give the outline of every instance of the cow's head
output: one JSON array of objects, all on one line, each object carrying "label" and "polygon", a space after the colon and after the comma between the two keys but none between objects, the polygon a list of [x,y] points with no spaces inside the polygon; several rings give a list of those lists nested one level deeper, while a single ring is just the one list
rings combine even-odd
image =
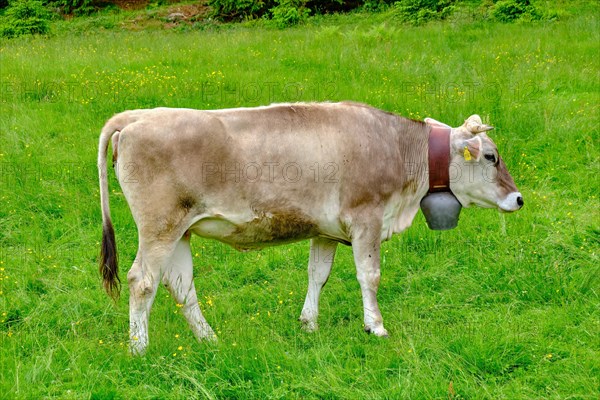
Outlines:
[{"label": "cow's head", "polygon": [[[462,126],[452,129],[450,140],[450,189],[465,208],[473,204],[484,208],[497,208],[505,212],[511,212],[519,210],[524,204],[523,199],[497,150],[496,144],[485,134],[494,127],[483,124],[479,115],[471,115]],[[427,122],[441,124],[433,119]]]}]

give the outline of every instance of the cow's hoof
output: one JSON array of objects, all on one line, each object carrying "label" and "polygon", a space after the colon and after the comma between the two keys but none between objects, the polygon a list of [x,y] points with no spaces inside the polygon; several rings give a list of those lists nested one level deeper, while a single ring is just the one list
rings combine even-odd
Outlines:
[{"label": "cow's hoof", "polygon": [[314,332],[318,330],[318,326],[317,322],[311,321],[300,320],[302,324],[302,330],[304,330],[306,332],[310,333]]},{"label": "cow's hoof", "polygon": [[369,334],[375,334],[373,335],[380,337],[386,338],[390,337],[386,329],[382,326],[373,328],[374,327],[365,326],[364,331]]},{"label": "cow's hoof", "polygon": [[218,337],[213,332],[213,334],[200,337],[200,338],[197,339],[201,342],[214,343],[218,343]]},{"label": "cow's hoof", "polygon": [[141,345],[138,341],[134,341],[132,340],[129,345],[129,350],[131,355],[135,357],[140,357],[145,355],[147,345]]}]

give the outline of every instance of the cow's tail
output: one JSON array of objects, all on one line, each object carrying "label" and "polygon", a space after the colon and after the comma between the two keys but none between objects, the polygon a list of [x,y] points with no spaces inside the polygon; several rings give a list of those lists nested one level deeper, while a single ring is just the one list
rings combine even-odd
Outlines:
[{"label": "cow's tail", "polygon": [[119,297],[121,284],[118,274],[118,261],[116,243],[114,229],[111,221],[109,203],[109,194],[107,170],[107,152],[110,141],[114,134],[119,132],[130,123],[135,121],[135,116],[130,111],[116,115],[106,123],[101,132],[99,140],[98,163],[101,208],[102,212],[102,237],[101,250],[99,264],[99,270],[103,280],[103,285],[108,295],[116,301]]}]

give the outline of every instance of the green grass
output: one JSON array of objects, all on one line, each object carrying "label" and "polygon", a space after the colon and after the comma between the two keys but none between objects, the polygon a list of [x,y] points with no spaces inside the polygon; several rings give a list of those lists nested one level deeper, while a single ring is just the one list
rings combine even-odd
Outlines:
[{"label": "green grass", "polygon": [[[505,25],[491,22],[454,20],[413,28],[365,14],[314,19],[309,25],[281,31],[257,26],[227,27],[221,31],[170,32],[159,30],[136,32],[96,29],[88,33],[60,32],[50,37],[28,37],[0,42],[0,399],[186,399],[190,398],[373,399],[597,399],[600,392],[600,275],[599,160],[600,105],[598,5],[586,5],[553,23]],[[525,199],[525,209],[509,216],[478,209],[464,210],[458,229],[441,233],[428,230],[420,213],[409,230],[382,246],[383,270],[379,301],[391,337],[387,341],[362,333],[362,308],[350,248],[340,247],[331,279],[323,292],[319,333],[303,333],[297,321],[305,296],[308,242],[241,254],[219,243],[195,238],[193,244],[197,288],[205,315],[221,339],[217,345],[197,343],[168,293],[160,288],[150,321],[150,349],[144,358],[132,358],[125,347],[128,333],[127,287],[116,306],[102,292],[96,263],[101,232],[96,164],[97,138],[105,119],[124,109],[160,106],[211,108],[257,105],[283,101],[350,99],[416,118],[430,116],[455,126],[475,112],[497,128],[492,134]],[[117,236],[123,281],[137,249],[136,229],[114,176],[110,181],[112,214]]]}]

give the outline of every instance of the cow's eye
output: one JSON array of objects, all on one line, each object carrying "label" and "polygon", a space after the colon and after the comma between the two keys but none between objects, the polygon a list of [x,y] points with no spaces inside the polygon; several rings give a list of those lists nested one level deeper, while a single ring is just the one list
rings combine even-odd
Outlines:
[{"label": "cow's eye", "polygon": [[494,154],[485,154],[484,156],[486,160],[490,161],[495,164],[496,162],[496,158]]}]

